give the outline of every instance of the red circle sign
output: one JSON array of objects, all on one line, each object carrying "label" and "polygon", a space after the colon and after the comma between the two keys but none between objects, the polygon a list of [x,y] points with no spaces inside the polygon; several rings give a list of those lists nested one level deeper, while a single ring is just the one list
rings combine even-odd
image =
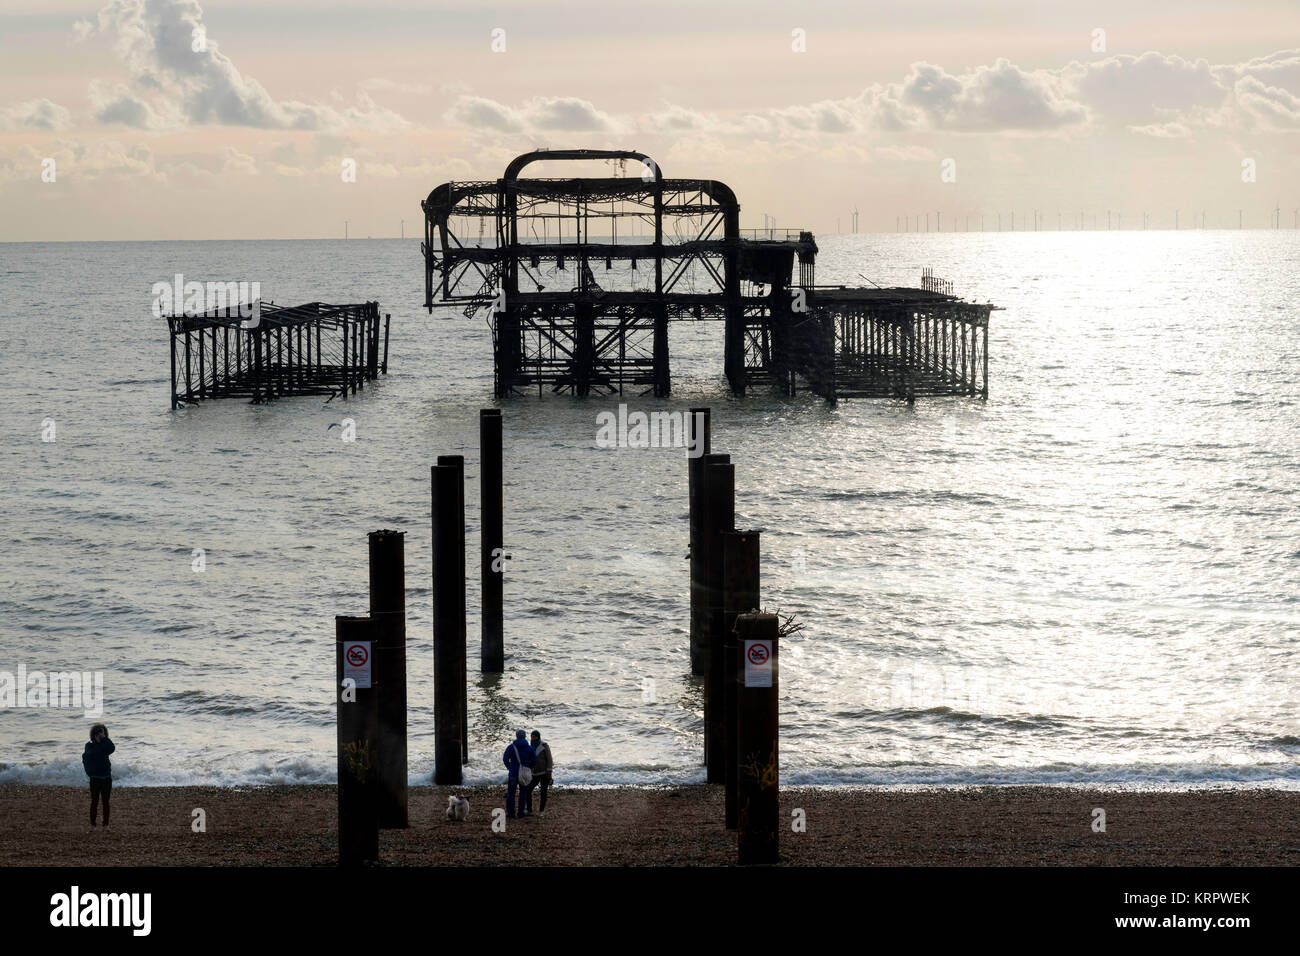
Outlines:
[{"label": "red circle sign", "polygon": [[354,667],[360,667],[365,665],[368,660],[368,653],[365,647],[358,644],[350,646],[347,650],[346,657],[348,664]]},{"label": "red circle sign", "polygon": [[765,644],[758,643],[754,643],[747,649],[747,655],[750,662],[755,665],[762,665],[766,663],[769,656],[769,652]]}]

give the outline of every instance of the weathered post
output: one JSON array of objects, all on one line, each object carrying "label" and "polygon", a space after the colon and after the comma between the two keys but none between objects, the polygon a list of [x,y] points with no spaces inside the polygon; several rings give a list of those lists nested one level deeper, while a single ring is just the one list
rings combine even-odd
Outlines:
[{"label": "weathered post", "polygon": [[384,324],[384,340],[382,370],[383,374],[387,374],[389,333],[391,314],[386,312]]},{"label": "weathered post", "polygon": [[170,359],[171,404],[171,409],[176,409],[178,405],[178,400],[176,386],[176,338],[174,320],[169,317]]},{"label": "weathered post", "polygon": [[339,865],[349,867],[378,860],[379,790],[375,751],[378,728],[378,670],[374,663],[376,624],[371,618],[336,616],[336,700],[339,854]]},{"label": "weathered post", "polygon": [[464,457],[459,455],[449,455],[437,457],[438,464],[453,465],[457,470],[458,476],[457,481],[459,508],[459,541],[458,548],[460,585],[458,589],[459,603],[460,641],[459,662],[460,666],[461,736],[461,763],[468,763],[467,667],[467,604],[466,600],[467,568],[465,522],[465,474]]},{"label": "weathered post", "polygon": [[741,657],[741,678],[738,713],[738,844],[740,864],[777,863],[779,858],[779,764],[778,753],[779,715],[778,619],[775,614],[741,614],[736,620]]},{"label": "weathered post", "polygon": [[734,529],[734,469],[728,455],[705,455],[703,490],[704,509],[701,530],[701,546],[704,558],[705,612],[705,632],[707,657],[704,702],[706,780],[710,783],[725,784],[723,682],[722,532]]},{"label": "weathered post", "polygon": [[503,604],[503,466],[502,413],[500,409],[482,409],[480,413],[481,551],[480,567],[482,602],[481,625],[481,672],[486,673],[500,673],[504,670]]},{"label": "weathered post", "polygon": [[710,451],[711,412],[709,408],[691,408],[687,426],[688,434],[689,566],[690,583],[689,652],[691,675],[702,675],[706,673],[707,655],[703,639],[704,591],[699,535],[702,510],[700,496],[704,458]]},{"label": "weathered post", "polygon": [[737,773],[739,683],[741,676],[739,642],[735,626],[738,615],[757,611],[760,603],[760,532],[750,531],[723,532],[723,683],[725,810],[726,829],[737,828]]},{"label": "weathered post", "polygon": [[462,780],[462,728],[464,709],[462,696],[465,647],[464,636],[465,581],[463,571],[463,501],[460,487],[461,473],[457,466],[441,459],[431,470],[432,502],[433,578],[435,785],[460,784]]},{"label": "weathered post", "polygon": [[379,733],[377,755],[380,786],[380,827],[385,828],[404,828],[408,826],[408,758],[407,735],[406,636],[404,560],[404,531],[380,530],[369,533],[370,616],[376,623],[376,645],[374,653],[377,669],[384,677],[379,692]]}]

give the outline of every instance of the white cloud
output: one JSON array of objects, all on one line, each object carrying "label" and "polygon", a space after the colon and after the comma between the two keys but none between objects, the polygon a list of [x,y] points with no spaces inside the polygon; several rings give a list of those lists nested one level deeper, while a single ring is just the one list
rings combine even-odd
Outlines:
[{"label": "white cloud", "polygon": [[455,103],[445,116],[448,121],[475,129],[485,129],[503,132],[518,132],[526,128],[523,119],[519,112],[488,98],[465,94],[458,97]]},{"label": "white cloud", "polygon": [[506,132],[573,131],[614,131],[618,126],[609,115],[599,110],[591,102],[575,97],[535,97],[526,101],[517,109],[487,98],[463,93],[445,115],[446,120],[474,129],[483,129]]},{"label": "white cloud", "polygon": [[1288,130],[1300,129],[1300,98],[1286,90],[1279,87],[1269,86],[1252,76],[1243,76],[1235,85],[1234,90],[1238,104],[1241,108],[1265,127]]},{"label": "white cloud", "polygon": [[574,97],[540,97],[530,100],[525,106],[525,116],[528,123],[533,129],[548,130],[603,131],[611,130],[614,125],[608,115],[596,109],[590,102]]},{"label": "white cloud", "polygon": [[92,79],[88,92],[94,118],[99,122],[107,124],[119,124],[140,129],[163,129],[182,125],[182,121],[176,110],[164,101],[160,101],[160,108],[156,109],[151,103],[136,94],[123,84],[109,84]]},{"label": "white cloud", "polygon": [[71,114],[67,109],[45,98],[41,98],[23,102],[7,108],[0,108],[0,131],[29,130],[44,130],[55,131],[71,126]]},{"label": "white cloud", "polygon": [[1150,50],[1138,57],[1119,55],[1084,65],[1072,64],[1063,71],[1079,101],[1088,107],[1099,119],[1124,124],[1144,123],[1185,113],[1210,111],[1226,105],[1231,88],[1221,82],[1214,68],[1205,60],[1188,61],[1176,55],[1165,55]]},{"label": "white cloud", "polygon": [[[158,121],[160,116],[173,113],[189,123],[206,123],[259,128],[313,130],[351,128],[377,130],[401,129],[411,125],[396,112],[377,106],[362,90],[355,106],[341,107],[274,99],[258,81],[241,73],[230,59],[222,53],[215,38],[205,35],[202,9],[196,0],[115,0],[100,10],[95,33],[112,38],[113,50],[127,69],[132,90],[152,92],[163,101],[175,95],[179,101],[165,108],[151,109],[143,99],[129,91],[100,103],[97,111],[109,118],[104,120],[142,127]],[[78,37],[90,35],[82,26],[75,29]],[[197,34],[203,34],[203,44],[197,42]]]},{"label": "white cloud", "polygon": [[1191,137],[1190,129],[1184,123],[1178,122],[1169,122],[1167,123],[1156,123],[1144,125],[1131,125],[1126,128],[1130,131],[1137,134],[1166,139],[1179,139]]}]

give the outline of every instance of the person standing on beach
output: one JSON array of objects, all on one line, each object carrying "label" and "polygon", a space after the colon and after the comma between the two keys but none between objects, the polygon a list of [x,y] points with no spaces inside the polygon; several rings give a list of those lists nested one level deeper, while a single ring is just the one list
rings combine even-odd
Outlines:
[{"label": "person standing on beach", "polygon": [[[516,739],[507,747],[502,759],[508,771],[507,799],[506,812],[507,818],[528,815],[525,803],[526,789],[520,786],[520,768],[527,768],[530,773],[535,761],[535,755],[527,740],[525,730],[516,730]],[[516,809],[516,793],[518,794]]]},{"label": "person standing on beach", "polygon": [[548,793],[552,780],[553,761],[549,745],[542,741],[539,731],[534,730],[531,735],[531,743],[535,758],[531,782],[525,787],[525,815],[532,813],[532,797],[534,789],[540,786],[540,793],[538,815],[543,815],[546,808]]},{"label": "person standing on beach", "polygon": [[111,763],[108,756],[115,751],[115,746],[108,736],[107,727],[103,724],[95,724],[90,731],[90,740],[85,746],[82,759],[84,768],[89,779],[91,795],[90,824],[95,827],[97,808],[102,795],[103,804],[103,826],[109,826],[111,783]]}]

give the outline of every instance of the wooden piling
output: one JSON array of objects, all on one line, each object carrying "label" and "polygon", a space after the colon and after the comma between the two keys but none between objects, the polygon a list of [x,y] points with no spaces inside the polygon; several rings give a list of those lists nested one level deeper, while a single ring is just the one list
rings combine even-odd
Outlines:
[{"label": "wooden piling", "polygon": [[741,659],[741,680],[739,688],[737,767],[738,839],[739,861],[741,865],[779,862],[779,703],[778,620],[775,614],[740,614],[736,623]]},{"label": "wooden piling", "polygon": [[482,601],[481,624],[481,672],[486,673],[502,673],[504,668],[503,602],[504,557],[503,542],[503,422],[501,409],[481,409],[480,414],[480,440],[481,456],[480,471],[481,541],[480,570]]},{"label": "wooden piling", "polygon": [[440,785],[459,785],[462,781],[464,724],[465,612],[463,474],[456,464],[447,462],[447,457],[440,457],[431,470],[433,559],[434,703],[435,764],[434,783]]},{"label": "wooden piling", "polygon": [[[367,617],[336,616],[336,701],[339,844],[339,865],[346,867],[357,866],[366,861],[378,861],[379,785],[375,751],[379,731],[378,680],[381,672],[375,663],[373,654],[377,636],[375,620]],[[353,688],[343,688],[345,677],[351,677],[356,683]]]},{"label": "wooden piling", "polygon": [[702,488],[704,508],[701,530],[701,546],[704,557],[705,613],[705,634],[707,649],[707,670],[705,680],[704,707],[706,779],[710,783],[725,784],[723,684],[722,532],[734,529],[734,468],[728,455],[706,455]]},{"label": "wooden piling", "polygon": [[738,615],[757,611],[760,605],[760,532],[752,530],[722,533],[723,597],[723,690],[724,740],[725,824],[727,829],[735,829],[737,825],[738,803],[737,782],[738,722],[739,682],[741,678],[739,640],[735,626]]},{"label": "wooden piling", "polygon": [[457,485],[459,497],[459,572],[461,584],[459,590],[460,648],[461,751],[462,763],[468,763],[467,667],[467,603],[466,598],[467,566],[465,522],[465,472],[464,457],[460,455],[438,456],[437,462],[454,466],[458,472]]},{"label": "wooden piling", "polygon": [[704,589],[699,537],[701,514],[700,492],[705,455],[709,454],[711,438],[711,411],[708,407],[691,408],[687,426],[688,432],[689,570],[690,583],[689,644],[690,671],[692,675],[704,675],[707,667],[707,652],[702,638],[704,609]]},{"label": "wooden piling", "polygon": [[408,757],[407,734],[406,637],[404,559],[404,531],[380,530],[368,534],[370,617],[376,621],[375,666],[384,676],[379,695],[379,731],[377,755],[380,786],[379,824],[381,828],[404,828],[408,826]]},{"label": "wooden piling", "polygon": [[389,337],[391,314],[385,312],[384,329],[384,339],[382,369],[382,374],[387,374]]}]

